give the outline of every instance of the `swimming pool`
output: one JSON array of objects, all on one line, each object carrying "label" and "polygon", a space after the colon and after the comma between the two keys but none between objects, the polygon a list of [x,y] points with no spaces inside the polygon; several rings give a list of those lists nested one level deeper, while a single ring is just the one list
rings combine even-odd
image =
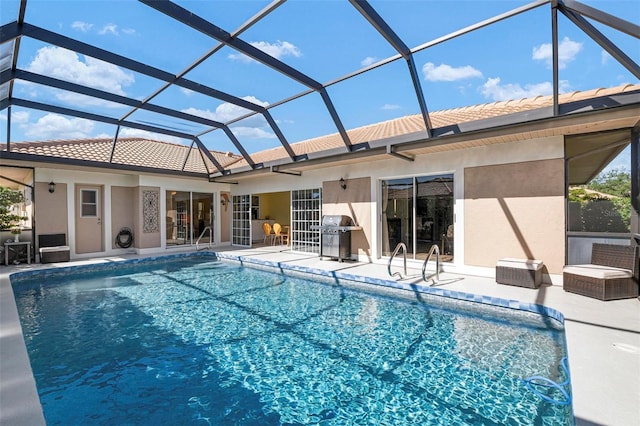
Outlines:
[{"label": "swimming pool", "polygon": [[573,424],[573,416],[564,391],[543,381],[522,380],[536,375],[556,383],[569,379],[561,361],[567,355],[562,323],[536,314],[422,294],[391,296],[368,291],[346,282],[315,282],[294,276],[253,269],[207,256],[181,256],[131,264],[25,276],[12,281],[25,338],[47,424],[392,424]]}]

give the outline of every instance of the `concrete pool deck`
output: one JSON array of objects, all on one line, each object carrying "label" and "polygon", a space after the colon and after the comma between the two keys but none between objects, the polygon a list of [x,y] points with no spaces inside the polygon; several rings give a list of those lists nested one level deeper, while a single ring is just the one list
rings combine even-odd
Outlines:
[{"label": "concrete pool deck", "polygon": [[[440,273],[440,281],[433,286],[444,289],[539,304],[558,310],[564,315],[572,384],[574,413],[577,425],[640,425],[640,302],[637,298],[605,302],[565,292],[560,285],[542,285],[538,290],[498,284],[494,278],[447,273]],[[37,264],[0,267],[0,425],[38,425],[45,424],[25,346],[8,275],[17,272],[54,267],[101,263],[147,256],[128,255],[46,265]],[[240,256],[323,270],[338,271],[355,275],[389,280],[386,263],[339,262],[320,259],[317,255],[291,252],[278,247],[268,247],[238,250],[234,248],[222,247],[213,250]],[[418,277],[421,272],[418,265],[408,265],[408,276]],[[402,282],[420,282],[418,278],[410,278]]]}]

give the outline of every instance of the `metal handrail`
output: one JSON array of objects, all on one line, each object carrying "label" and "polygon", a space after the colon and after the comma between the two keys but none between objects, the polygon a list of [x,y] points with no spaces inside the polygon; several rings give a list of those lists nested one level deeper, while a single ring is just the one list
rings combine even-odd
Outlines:
[{"label": "metal handrail", "polygon": [[389,260],[388,265],[388,272],[390,276],[398,276],[401,280],[403,275],[398,272],[391,273],[391,266],[393,259],[398,253],[400,249],[403,249],[404,267],[404,275],[407,276],[407,259],[406,257],[407,253],[407,249],[406,245],[402,242],[399,242],[394,250],[394,251]]},{"label": "metal handrail", "polygon": [[[431,279],[435,274],[436,280],[435,278],[434,282],[439,282],[440,259],[440,254],[438,245],[434,244],[429,251],[422,268],[422,277],[424,281]],[[436,272],[428,277],[426,275],[426,268],[427,264],[431,257],[435,252],[436,258]]]},{"label": "metal handrail", "polygon": [[208,247],[210,248],[212,244],[212,241],[213,231],[211,227],[212,226],[206,226],[196,241],[195,245],[196,247],[196,251],[200,250],[198,246],[201,239],[204,235],[207,230],[209,230],[209,243]]}]

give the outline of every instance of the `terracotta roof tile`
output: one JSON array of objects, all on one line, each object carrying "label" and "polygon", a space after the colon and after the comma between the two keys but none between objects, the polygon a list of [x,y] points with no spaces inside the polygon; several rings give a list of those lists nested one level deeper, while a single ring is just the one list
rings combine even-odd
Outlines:
[{"label": "terracotta roof tile", "polygon": [[[187,154],[189,155],[185,167],[185,171],[200,173],[215,172],[215,166],[206,158],[207,169],[197,148],[193,148],[183,145],[141,138],[123,138],[118,140],[113,155],[113,163],[131,166],[157,168],[171,170],[181,170]],[[33,142],[11,143],[12,152],[54,157],[61,157],[86,161],[109,162],[112,148],[112,139],[108,138],[88,139],[61,141]],[[216,151],[211,151],[212,155],[224,168],[238,161],[242,157]],[[0,148],[5,150],[6,144],[2,144]]]},{"label": "terracotta roof tile", "polygon": [[[429,116],[433,127],[436,128],[526,111],[553,105],[553,96],[538,96],[531,98],[523,98],[515,100],[499,101],[483,104],[431,112]],[[421,114],[415,114],[346,131],[353,145],[354,144],[399,136],[412,133],[426,131]],[[345,146],[339,134],[335,133],[291,144],[293,151],[298,155],[338,148]],[[559,104],[640,89],[640,85],[628,85],[609,88],[602,88],[585,91],[578,91],[559,95]],[[279,147],[250,155],[256,163],[271,161],[286,158],[287,154],[283,147]],[[230,168],[240,167],[248,165],[243,159],[235,164]]]},{"label": "terracotta roof tile", "polygon": [[[113,162],[119,164],[175,170],[181,170],[187,153],[189,153],[185,166],[185,171],[203,173],[216,171],[214,165],[205,157],[205,163],[197,149],[182,145],[139,138],[119,139],[114,153]],[[440,128],[452,125],[526,111],[553,105],[553,96],[534,96],[536,97],[501,101],[431,112],[430,117],[433,128]],[[11,143],[11,149],[15,152],[102,162],[108,162],[112,144],[111,139]],[[415,114],[357,128],[347,131],[351,144],[357,144],[426,131],[422,116]],[[291,144],[291,148],[297,156],[335,149],[347,149],[338,132]],[[631,91],[640,90],[640,85],[628,84],[611,88],[600,88],[587,91],[576,91],[559,95],[559,104]],[[254,163],[263,163],[287,158],[288,154],[282,146],[250,154]],[[217,151],[210,151],[214,158],[225,168],[233,169],[249,165],[241,156]],[[5,150],[7,145],[0,145],[0,149]]]}]

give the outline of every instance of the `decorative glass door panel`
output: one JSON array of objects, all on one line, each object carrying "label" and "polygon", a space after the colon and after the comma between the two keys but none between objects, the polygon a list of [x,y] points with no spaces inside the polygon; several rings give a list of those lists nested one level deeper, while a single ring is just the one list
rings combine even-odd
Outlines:
[{"label": "decorative glass door panel", "polygon": [[233,208],[232,215],[232,244],[238,246],[251,247],[251,204],[250,195],[234,195],[232,198],[232,204]]}]

